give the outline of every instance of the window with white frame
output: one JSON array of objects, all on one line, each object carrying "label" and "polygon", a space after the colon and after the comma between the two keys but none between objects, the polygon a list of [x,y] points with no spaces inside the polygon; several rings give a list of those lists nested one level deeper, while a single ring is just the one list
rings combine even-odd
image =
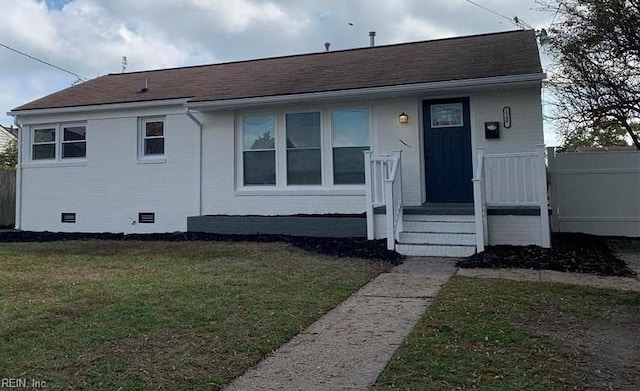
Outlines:
[{"label": "window with white frame", "polygon": [[287,173],[287,185],[322,185],[322,180],[321,131],[321,112],[303,112],[286,114],[286,124],[285,129],[286,133]]},{"label": "window with white frame", "polygon": [[32,139],[31,160],[48,160],[71,159],[82,159],[86,158],[86,126],[81,124],[64,125],[51,125],[33,128]]},{"label": "window with white frame", "polygon": [[370,149],[370,117],[368,109],[350,109],[348,110],[334,110],[332,113],[332,135],[333,157],[333,174],[334,184],[365,184],[364,161],[364,156],[363,152]]},{"label": "window with white frame", "polygon": [[76,126],[62,126],[62,158],[82,158],[86,157],[86,126],[74,125]]},{"label": "window with white frame", "polygon": [[31,154],[32,160],[49,160],[56,159],[56,139],[57,129],[55,128],[37,128],[33,130],[32,155]]},{"label": "window with white frame", "polygon": [[140,141],[140,157],[146,157],[163,156],[165,153],[165,139],[164,118],[141,118]]},{"label": "window with white frame", "polygon": [[243,170],[243,182],[245,186],[276,185],[276,115],[250,115],[242,117],[242,148]]}]

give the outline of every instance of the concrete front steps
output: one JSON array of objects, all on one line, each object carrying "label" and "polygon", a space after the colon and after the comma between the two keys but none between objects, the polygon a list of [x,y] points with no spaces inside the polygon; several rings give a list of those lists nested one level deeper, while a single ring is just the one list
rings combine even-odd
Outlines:
[{"label": "concrete front steps", "polygon": [[442,215],[420,214],[404,214],[403,223],[403,229],[396,247],[398,253],[409,256],[431,256],[454,257],[464,257],[472,255],[476,252],[475,225],[474,216],[467,214],[452,214]]}]

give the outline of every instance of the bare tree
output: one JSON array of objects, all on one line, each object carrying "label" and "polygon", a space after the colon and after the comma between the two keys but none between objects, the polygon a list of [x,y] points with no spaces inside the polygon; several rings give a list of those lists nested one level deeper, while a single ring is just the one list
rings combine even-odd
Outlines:
[{"label": "bare tree", "polygon": [[640,118],[640,0],[544,0],[543,4],[555,14],[554,21],[549,30],[549,49],[560,67],[551,77],[550,88],[556,99],[554,112],[551,116],[558,121],[562,138],[572,137],[576,131],[584,132],[586,128],[613,132],[620,127],[626,131],[636,148],[640,151],[640,136],[637,129]]}]

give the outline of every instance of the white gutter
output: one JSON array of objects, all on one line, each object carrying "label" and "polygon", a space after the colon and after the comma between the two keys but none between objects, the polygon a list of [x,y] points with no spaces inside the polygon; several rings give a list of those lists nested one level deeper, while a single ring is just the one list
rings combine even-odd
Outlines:
[{"label": "white gutter", "polygon": [[309,93],[294,94],[259,97],[219,100],[187,102],[185,106],[193,110],[205,109],[220,110],[244,106],[278,104],[297,102],[305,100],[324,100],[337,99],[360,98],[365,95],[369,98],[377,96],[392,95],[399,95],[415,93],[422,93],[441,90],[454,90],[475,88],[526,85],[540,82],[546,78],[546,73],[535,73],[522,75],[490,77],[484,78],[457,80],[378,87]]},{"label": "white gutter", "polygon": [[202,193],[203,195],[202,186],[203,148],[202,146],[203,134],[203,125],[201,121],[197,119],[185,104],[185,114],[199,127],[198,138],[198,189],[197,206],[198,216],[202,215]]},{"label": "white gutter", "polygon": [[16,175],[15,214],[15,218],[14,229],[19,230],[21,226],[22,183],[22,150],[23,136],[24,134],[22,124],[19,122],[17,117],[14,117],[14,124],[18,129],[18,153],[17,158]]},{"label": "white gutter", "polygon": [[33,109],[10,111],[5,114],[10,116],[25,115],[37,115],[60,114],[77,113],[94,112],[123,109],[134,109],[164,106],[183,106],[187,102],[188,98],[182,98],[178,99],[156,100],[134,102],[79,106],[55,108]]}]

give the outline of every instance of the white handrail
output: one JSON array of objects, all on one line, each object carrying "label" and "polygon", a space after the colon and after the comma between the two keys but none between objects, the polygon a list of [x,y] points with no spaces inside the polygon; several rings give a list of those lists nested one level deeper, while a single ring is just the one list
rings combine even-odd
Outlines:
[{"label": "white handrail", "polygon": [[473,185],[474,209],[476,237],[476,246],[477,252],[483,252],[488,241],[487,228],[486,208],[484,184],[484,163],[485,157],[484,152],[484,148],[477,148],[477,161],[475,174],[472,179]]},{"label": "white handrail", "polygon": [[365,165],[367,232],[367,236],[369,240],[374,239],[375,235],[375,230],[374,211],[377,206],[385,206],[387,235],[387,247],[391,250],[395,249],[395,240],[397,240],[402,229],[402,194],[401,151],[393,151],[393,154],[373,157],[370,151],[365,151]]}]

